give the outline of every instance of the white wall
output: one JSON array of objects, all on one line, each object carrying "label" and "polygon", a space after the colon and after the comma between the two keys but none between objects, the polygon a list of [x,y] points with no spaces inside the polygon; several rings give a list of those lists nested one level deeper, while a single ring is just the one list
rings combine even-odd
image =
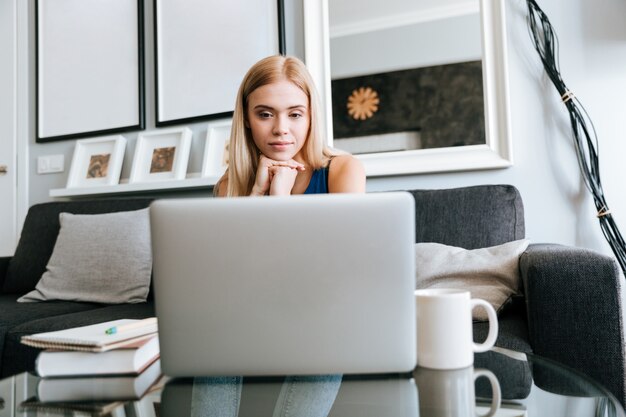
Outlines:
[{"label": "white wall", "polygon": [[[51,200],[49,193],[50,189],[65,188],[75,143],[74,140],[43,143],[36,143],[34,134],[29,136],[29,194],[28,198],[31,205]],[[153,1],[144,1],[144,37],[146,125],[145,131],[155,130],[155,109],[154,54]],[[287,41],[286,45],[288,53],[300,57],[304,56],[302,34],[302,17],[302,5],[301,0],[285,0],[285,13],[288,18],[285,27]],[[183,125],[190,128],[193,133],[188,169],[189,173],[201,173],[205,140],[207,132],[208,121]],[[37,160],[39,156],[53,155],[62,154],[65,158],[65,172],[52,174],[37,174]],[[128,140],[123,165],[121,178],[129,178],[136,140],[140,131],[120,133]],[[29,26],[34,34],[34,0],[28,0],[31,9],[30,22],[20,22]],[[30,71],[33,78],[35,73],[34,59],[35,53],[33,44],[31,54]],[[212,195],[212,190],[190,192],[195,195]],[[36,112],[32,111],[30,115],[30,123],[34,125]],[[35,101],[34,93],[30,97],[33,107]],[[179,192],[176,196],[182,196]]]},{"label": "white wall", "polygon": [[[526,24],[526,2],[522,0],[506,0],[506,4],[510,81],[510,93],[514,155],[514,166],[504,170],[369,179],[368,190],[426,188],[445,188],[490,183],[506,183],[516,185],[524,198],[527,236],[535,242],[552,242],[585,247],[612,254],[601,233],[592,200],[582,182],[575,154],[567,115],[558,95],[545,75],[531,41]],[[626,174],[624,159],[626,151],[626,27],[623,23],[626,12],[626,3],[622,0],[608,0],[601,2],[591,2],[584,0],[543,0],[538,3],[549,17],[560,40],[561,72],[566,83],[582,102],[589,113],[597,129],[599,141],[601,172],[605,194],[622,233],[626,235],[626,194],[622,184]]]},{"label": "white wall", "polygon": [[[49,189],[64,188],[66,184],[75,143],[75,140],[69,140],[45,143],[36,143],[34,133],[29,140],[29,156],[30,160],[29,177],[29,201],[31,205],[51,200],[49,193]],[[144,38],[146,123],[146,131],[156,130],[155,122],[154,99],[155,95],[154,82],[154,62],[153,45],[154,39],[153,18],[153,1],[144,1]],[[193,130],[193,138],[188,167],[189,172],[200,172],[204,147],[204,141],[207,131],[207,123],[197,123],[186,125]],[[37,174],[37,158],[40,156],[62,154],[65,158],[65,171],[57,174]],[[129,178],[137,135],[141,132],[123,132],[122,134],[128,141],[121,178]],[[31,13],[30,27],[34,28],[34,20]],[[32,74],[36,71],[32,60],[31,68]],[[35,116],[34,111],[31,117],[31,121],[34,125]],[[34,60],[34,46],[31,58]],[[34,104],[35,99],[34,94],[31,98]],[[34,2],[29,0],[33,8]]]},{"label": "white wall", "polygon": [[0,256],[9,256],[14,252],[17,235],[16,194],[16,138],[17,128],[16,117],[17,97],[16,93],[17,31],[16,19],[17,7],[14,1],[2,1],[0,5],[0,54],[1,58],[0,63],[0,99],[0,166],[5,166],[5,173],[0,173],[0,193],[2,197],[0,207]]},{"label": "white wall", "polygon": [[[511,108],[515,166],[504,170],[378,178],[368,180],[368,191],[381,190],[424,188],[446,188],[489,183],[508,183],[518,187],[525,202],[527,236],[535,242],[554,242],[591,248],[611,253],[600,231],[591,199],[582,182],[573,148],[568,120],[564,108],[544,73],[530,40],[526,24],[526,3],[522,0],[506,0],[507,7]],[[626,176],[626,168],[622,161],[626,151],[626,27],[623,23],[626,12],[626,2],[622,0],[606,0],[602,2],[591,2],[587,0],[543,0],[539,3],[551,20],[561,42],[561,67],[564,80],[584,104],[596,126],[599,138],[601,170],[605,193],[615,218],[626,235],[626,194],[621,183]],[[58,175],[36,175],[33,168],[30,174],[30,204],[48,200],[48,189],[63,187],[67,173]],[[38,155],[64,153],[68,163],[74,143],[66,141],[49,144],[35,144],[31,138],[30,155],[32,166]],[[153,80],[148,70],[147,79],[148,127],[153,126],[150,114],[153,101],[151,90]],[[195,140],[203,135],[203,124],[193,125]],[[132,135],[126,135],[130,140],[129,149],[133,148]],[[192,158],[190,170],[199,163]],[[151,8],[151,2],[145,2],[146,10]],[[152,58],[148,51],[148,69]],[[145,47],[151,48],[150,38]]]}]

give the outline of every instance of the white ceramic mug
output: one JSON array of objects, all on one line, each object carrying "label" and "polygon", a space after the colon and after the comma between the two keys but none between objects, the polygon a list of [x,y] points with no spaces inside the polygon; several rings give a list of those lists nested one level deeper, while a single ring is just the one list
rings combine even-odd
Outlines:
[{"label": "white ceramic mug", "polygon": [[492,400],[489,410],[481,417],[494,416],[500,408],[501,402],[501,388],[496,376],[489,370],[470,367],[454,370],[436,370],[418,367],[415,371],[414,375],[418,389],[420,416],[437,417],[472,417],[477,416],[475,389],[475,381],[481,377],[487,378],[491,384],[492,394]]},{"label": "white ceramic mug", "polygon": [[[495,309],[487,302],[480,299],[471,299],[469,291],[450,289],[426,289],[415,291],[417,323],[417,360],[418,366],[434,369],[457,369],[472,366],[474,358],[474,352],[483,352],[489,350],[495,343],[498,332],[498,323]],[[481,306],[486,309],[489,321],[489,332],[485,341],[481,345],[473,342],[472,309],[477,306]]]}]

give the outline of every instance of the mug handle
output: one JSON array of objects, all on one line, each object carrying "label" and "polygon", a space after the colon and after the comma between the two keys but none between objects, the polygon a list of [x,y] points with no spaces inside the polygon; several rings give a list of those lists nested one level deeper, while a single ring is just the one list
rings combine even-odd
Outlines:
[{"label": "mug handle", "polygon": [[470,302],[471,308],[472,310],[479,305],[485,308],[487,312],[489,323],[489,330],[488,335],[485,341],[481,344],[473,343],[473,352],[484,352],[492,348],[495,344],[497,338],[498,332],[498,323],[497,316],[495,310],[492,305],[484,300],[480,299],[471,299]]},{"label": "mug handle", "polygon": [[492,390],[492,401],[490,409],[486,414],[480,415],[477,414],[478,417],[490,417],[494,416],[499,409],[501,404],[501,391],[499,382],[497,378],[490,370],[484,369],[476,369],[474,372],[474,382],[481,377],[486,377],[490,382]]}]

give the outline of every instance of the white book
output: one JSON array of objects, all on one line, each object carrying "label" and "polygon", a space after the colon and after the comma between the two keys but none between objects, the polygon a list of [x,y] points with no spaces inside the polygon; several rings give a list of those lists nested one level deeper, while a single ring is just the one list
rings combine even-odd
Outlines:
[{"label": "white book", "polygon": [[[157,324],[155,319],[151,320],[145,325],[139,325],[146,320],[120,319],[96,324],[57,331],[41,333],[21,337],[21,343],[32,347],[48,349],[77,350],[100,352],[117,348],[128,340],[157,333]],[[132,328],[127,331],[122,331],[112,334],[107,334],[106,331],[111,328],[120,328],[131,325],[138,326]]]},{"label": "white book", "polygon": [[141,398],[159,378],[161,374],[160,359],[156,361],[140,374],[136,376],[112,376],[65,378],[40,378],[37,387],[37,400],[41,403],[55,403],[87,401],[132,400]]},{"label": "white book", "polygon": [[35,368],[38,375],[42,377],[50,377],[84,375],[129,374],[138,374],[159,357],[159,339],[155,334],[137,339],[131,339],[122,346],[116,349],[103,352],[93,352],[65,350],[47,350],[40,353],[36,361]]}]

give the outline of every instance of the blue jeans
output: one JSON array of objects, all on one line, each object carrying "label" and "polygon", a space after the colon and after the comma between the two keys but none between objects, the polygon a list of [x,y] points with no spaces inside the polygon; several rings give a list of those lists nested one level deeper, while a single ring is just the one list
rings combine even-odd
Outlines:
[{"label": "blue jeans", "polygon": [[[324,375],[320,376],[288,376],[282,385],[280,393],[274,409],[273,417],[325,417],[329,414],[341,384],[342,375]],[[193,384],[191,410],[192,417],[237,417],[241,398],[243,377],[196,377]]]}]

